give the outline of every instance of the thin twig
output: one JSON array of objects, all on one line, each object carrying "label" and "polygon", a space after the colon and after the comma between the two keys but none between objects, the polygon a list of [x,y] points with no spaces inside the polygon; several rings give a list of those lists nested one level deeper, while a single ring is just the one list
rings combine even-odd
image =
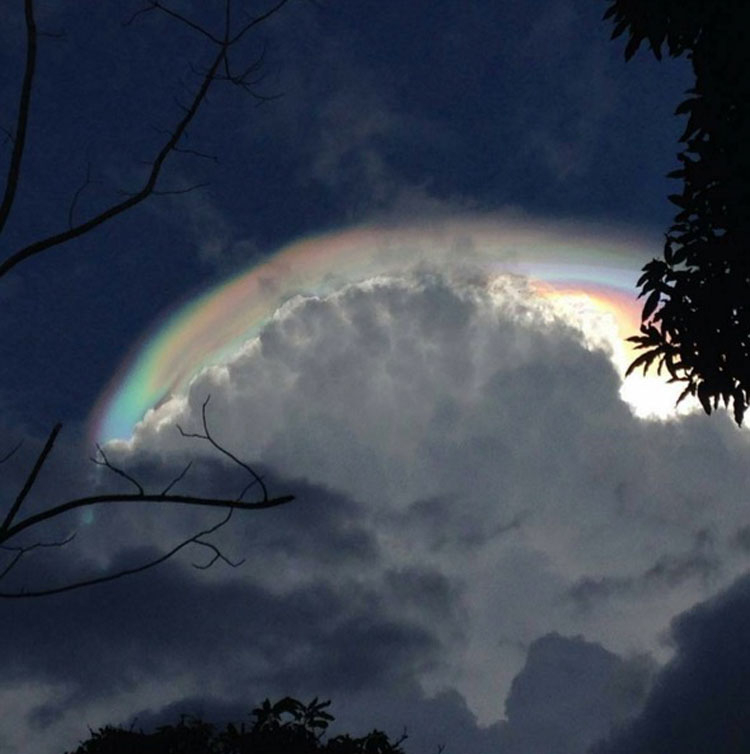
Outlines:
[{"label": "thin twig", "polygon": [[201,152],[196,150],[190,149],[185,148],[175,147],[174,151],[179,153],[193,156],[210,160],[218,164],[219,160],[218,156]]},{"label": "thin twig", "polygon": [[83,192],[92,182],[90,178],[90,163],[87,164],[86,176],[84,181],[81,186],[77,189],[72,199],[68,214],[68,227],[72,229],[73,225],[74,214],[77,202]]},{"label": "thin twig", "polygon": [[48,438],[22,488],[0,527],[0,541],[10,538],[7,535],[11,528],[12,522],[33,486],[54,445],[56,439],[63,425],[58,422],[52,429]]},{"label": "thin twig", "polygon": [[4,463],[8,460],[21,448],[23,444],[23,440],[21,440],[9,451],[2,457],[0,457],[0,464]]},{"label": "thin twig", "polygon": [[180,189],[166,190],[153,190],[153,196],[161,196],[180,195],[190,193],[199,189],[208,187],[211,183],[205,182],[196,184]]},{"label": "thin twig", "polygon": [[74,531],[70,536],[63,540],[55,542],[41,542],[33,544],[29,546],[16,546],[0,545],[0,549],[7,551],[11,551],[16,553],[12,560],[0,574],[0,580],[4,578],[21,559],[27,553],[40,548],[59,548],[64,546],[70,542],[75,538],[76,534]]},{"label": "thin twig", "polygon": [[111,206],[88,220],[64,231],[35,242],[23,248],[6,258],[0,265],[0,278],[18,264],[35,255],[85,234],[107,221],[141,203],[153,193],[164,163],[170,153],[179,141],[197,112],[214,78],[215,74],[226,54],[226,49],[222,48],[216,55],[189,108],[175,129],[159,151],[154,160],[148,176],[141,190],[126,199]]},{"label": "thin twig", "polygon": [[167,494],[171,488],[184,478],[187,473],[193,464],[191,460],[180,473],[180,474],[171,481],[164,489],[161,494],[163,496]]},{"label": "thin twig", "polygon": [[247,464],[215,441],[210,432],[208,426],[206,414],[206,409],[211,397],[210,393],[203,402],[201,414],[204,433],[186,433],[178,423],[177,428],[183,437],[190,438],[205,439],[216,449],[230,459],[235,463],[245,469],[252,477],[255,483],[259,484],[263,493],[263,497],[264,501],[268,499],[267,489],[261,477]]},{"label": "thin twig", "polygon": [[13,593],[0,592],[0,598],[33,598],[58,594],[119,579],[131,575],[141,573],[158,565],[171,558],[181,550],[190,544],[196,543],[206,547],[206,543],[199,541],[199,538],[213,533],[226,524],[230,517],[231,511],[219,523],[183,541],[166,553],[154,560],[138,566],[102,576],[76,582],[59,587],[41,590],[31,591],[24,590]]},{"label": "thin twig", "polygon": [[90,460],[97,465],[106,467],[106,468],[130,482],[138,489],[140,495],[144,496],[144,488],[137,480],[123,470],[112,465],[104,451],[97,442],[96,446],[98,453],[102,456],[102,461],[92,456]]}]

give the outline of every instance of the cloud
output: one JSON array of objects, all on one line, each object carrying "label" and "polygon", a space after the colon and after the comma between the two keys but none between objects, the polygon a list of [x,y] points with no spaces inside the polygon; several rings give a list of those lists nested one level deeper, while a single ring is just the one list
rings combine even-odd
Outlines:
[{"label": "cloud", "polygon": [[[664,423],[639,420],[619,397],[619,378],[606,352],[586,348],[583,336],[516,278],[480,276],[475,270],[424,269],[347,286],[330,296],[293,298],[228,363],[206,369],[195,379],[186,398],[167,402],[146,417],[131,442],[108,447],[112,461],[159,489],[192,457],[188,487],[234,494],[246,483],[242,470],[226,463],[208,444],[182,438],[175,427],[197,428],[207,394],[212,433],[229,449],[258,466],[273,494],[291,492],[298,498],[290,506],[235,518],[215,539],[229,558],[246,560],[240,568],[194,569],[206,556],[198,549],[150,575],[48,601],[0,605],[8,683],[39,689],[27,699],[24,723],[36,741],[79,735],[82,716],[92,725],[175,709],[180,700],[230,710],[271,695],[332,696],[343,729],[413,726],[415,746],[431,752],[441,740],[420,733],[434,714],[446,721],[440,739],[471,741],[475,751],[497,751],[501,742],[515,754],[530,754],[547,739],[560,751],[577,752],[636,710],[649,676],[642,661],[628,658],[649,653],[663,663],[671,654],[661,641],[672,617],[729,583],[748,564],[741,533],[750,523],[745,505],[747,436],[724,417],[692,415]],[[17,576],[31,583],[135,561],[159,551],[216,520],[201,511],[98,509],[89,525],[80,524],[74,557],[29,561]],[[566,674],[575,679],[575,694],[559,692]],[[99,469],[90,484],[110,485]]]},{"label": "cloud", "polygon": [[618,754],[626,752],[678,751],[690,754],[718,751],[734,754],[746,751],[750,745],[750,727],[747,716],[747,699],[750,692],[750,650],[747,639],[750,628],[750,577],[743,576],[727,590],[683,613],[674,620],[670,634],[675,650],[674,656],[658,675],[641,714],[608,740],[593,749],[596,754]]},{"label": "cloud", "polygon": [[646,658],[623,659],[596,644],[587,642],[580,637],[568,638],[552,633],[538,639],[530,646],[525,667],[514,680],[506,702],[507,721],[501,724],[497,750],[505,754],[524,754],[553,750],[561,754],[583,754],[615,725],[627,719],[640,709],[653,669]]},{"label": "cloud", "polygon": [[742,493],[748,482],[743,456],[748,438],[724,418],[693,415],[663,423],[637,420],[618,396],[619,380],[606,353],[586,348],[578,331],[555,316],[516,279],[490,280],[472,273],[423,270],[410,275],[378,278],[345,288],[329,297],[296,298],[282,307],[261,335],[226,365],[208,369],[193,382],[188,400],[164,405],[138,428],[131,450],[170,458],[180,453],[175,423],[196,427],[202,402],[211,393],[210,422],[223,441],[280,474],[324,485],[356,503],[360,526],[375,538],[383,567],[405,575],[426,567],[460,592],[451,628],[443,633],[445,664],[422,675],[423,686],[432,694],[447,686],[459,689],[483,724],[497,719],[511,682],[525,660],[522,648],[550,630],[583,635],[615,652],[650,651],[663,660],[669,655],[659,640],[671,617],[730,581],[746,565],[746,553],[736,545],[736,531],[748,521]]}]

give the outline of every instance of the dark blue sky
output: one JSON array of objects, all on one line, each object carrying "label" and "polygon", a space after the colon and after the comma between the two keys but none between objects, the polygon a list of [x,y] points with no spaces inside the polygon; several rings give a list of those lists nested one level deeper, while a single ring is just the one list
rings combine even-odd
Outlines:
[{"label": "dark blue sky", "polygon": [[[657,63],[644,54],[625,65],[619,43],[611,43],[597,3],[522,3],[470,3],[448,0],[438,3],[295,3],[261,29],[242,51],[247,61],[266,49],[259,94],[281,97],[262,104],[230,87],[217,87],[189,133],[189,147],[217,156],[218,162],[173,154],[159,184],[168,190],[206,181],[211,185],[184,197],[156,197],[83,238],[44,254],[14,271],[4,282],[3,358],[0,386],[34,423],[82,419],[135,340],[167,309],[300,236],[376,219],[413,219],[441,208],[490,212],[512,207],[539,217],[623,223],[658,235],[672,219],[665,173],[673,167],[680,122],[671,115],[689,81],[684,61]],[[38,9],[40,29],[65,35],[41,40],[27,151],[20,190],[2,250],[66,226],[71,199],[90,167],[92,181],[75,208],[81,219],[137,185],[149,158],[198,81],[190,66],[200,67],[211,52],[200,37],[161,18],[144,16],[125,29],[121,24],[137,4],[61,7],[49,2]],[[4,10],[2,97],[11,104],[18,89],[22,55],[20,13],[9,7]]]}]

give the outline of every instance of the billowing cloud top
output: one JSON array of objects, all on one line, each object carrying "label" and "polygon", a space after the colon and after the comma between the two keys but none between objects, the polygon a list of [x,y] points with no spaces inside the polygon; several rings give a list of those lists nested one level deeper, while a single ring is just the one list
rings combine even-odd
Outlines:
[{"label": "billowing cloud top", "polygon": [[479,218],[463,219],[402,227],[367,226],[299,240],[173,312],[144,337],[114,377],[92,414],[92,435],[101,441],[127,436],[145,411],[172,394],[182,393],[193,376],[203,367],[228,360],[248,337],[255,337],[279,306],[296,294],[321,295],[330,294],[345,284],[403,272],[425,264],[434,268],[463,266],[485,275],[511,274],[536,280],[536,292],[541,296],[611,313],[621,340],[638,330],[638,306],[632,295],[640,261],[647,256],[644,243],[614,232],[580,226]]}]

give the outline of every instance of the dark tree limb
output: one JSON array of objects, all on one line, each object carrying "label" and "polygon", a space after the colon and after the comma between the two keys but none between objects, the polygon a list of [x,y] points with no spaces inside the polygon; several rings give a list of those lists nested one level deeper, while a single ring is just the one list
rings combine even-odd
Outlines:
[{"label": "dark tree limb", "polygon": [[9,217],[17,191],[21,173],[21,168],[26,139],[37,54],[37,30],[34,17],[33,0],[25,0],[24,9],[27,43],[25,68],[20,97],[13,146],[3,198],[0,204],[0,234]]},{"label": "dark tree limb", "polygon": [[212,446],[236,464],[245,469],[251,475],[252,481],[243,489],[237,500],[241,500],[244,495],[251,487],[257,484],[261,487],[264,502],[268,500],[267,490],[262,478],[247,464],[217,443],[210,433],[207,422],[206,409],[211,397],[210,393],[203,402],[201,414],[202,417],[203,433],[186,433],[179,424],[177,428],[183,437],[200,439],[208,441]]},{"label": "dark tree limb", "polygon": [[4,463],[10,459],[23,445],[23,441],[20,441],[4,455],[0,459],[0,464]]},{"label": "dark tree limb", "polygon": [[[159,493],[147,492],[141,483],[130,474],[114,465],[101,447],[97,446],[100,457],[90,459],[134,485],[139,492],[128,494],[107,493],[72,499],[45,509],[13,523],[23,503],[32,489],[42,468],[48,459],[61,428],[61,424],[55,425],[15,501],[0,528],[0,549],[16,553],[0,573],[0,580],[9,574],[27,552],[46,547],[60,547],[71,541],[74,535],[60,542],[45,543],[39,542],[30,545],[14,546],[5,543],[21,533],[76,509],[102,504],[146,503],[151,504],[186,505],[226,510],[226,516],[221,522],[186,539],[161,556],[145,564],[95,578],[47,589],[15,592],[0,592],[0,598],[40,597],[60,593],[113,580],[147,570],[166,561],[191,543],[209,549],[214,554],[206,564],[193,564],[197,569],[205,570],[220,560],[233,567],[239,566],[243,561],[233,562],[223,554],[217,546],[203,538],[215,532],[227,523],[235,510],[256,511],[280,506],[292,501],[294,497],[290,495],[270,498],[260,476],[248,465],[216,441],[208,429],[205,411],[208,402],[207,398],[202,407],[204,434],[187,434],[180,430],[183,436],[206,439],[213,447],[246,471],[252,479],[236,499],[216,498],[169,494],[170,490],[185,477],[191,466],[192,461]],[[247,490],[258,482],[263,490],[263,500],[248,503],[242,499]]]},{"label": "dark tree limb", "polygon": [[55,595],[116,580],[143,572],[164,563],[190,544],[195,544],[209,548],[215,552],[215,556],[205,568],[209,567],[219,558],[232,567],[237,567],[242,561],[236,564],[224,557],[216,547],[210,543],[204,542],[199,538],[212,534],[224,526],[230,520],[232,513],[231,508],[225,517],[218,523],[184,540],[167,552],[155,559],[141,565],[108,574],[63,585],[63,586],[37,590],[23,590],[16,592],[0,592],[0,598],[10,599],[33,598]]},{"label": "dark tree limb", "polygon": [[[262,99],[261,95],[252,91],[253,82],[248,81],[244,73],[238,76],[219,75],[219,70],[229,70],[227,61],[230,50],[252,29],[279,11],[290,0],[279,0],[263,13],[249,20],[232,34],[230,12],[231,0],[225,0],[225,25],[223,37],[216,36],[200,25],[173,10],[158,0],[149,0],[148,5],[133,15],[125,24],[130,24],[138,17],[148,12],[159,11],[200,33],[218,48],[189,105],[182,107],[183,114],[149,164],[150,170],[140,189],[79,224],[72,224],[72,210],[69,214],[69,228],[28,244],[0,261],[0,278],[28,259],[88,233],[103,224],[138,205],[153,195],[184,193],[193,189],[163,192],[157,191],[157,183],[165,163],[171,153],[177,151],[180,142],[207,97],[208,91],[216,81],[227,81]],[[26,0],[27,50],[27,63],[22,90],[16,132],[4,199],[0,208],[0,232],[10,212],[19,181],[31,97],[38,36],[33,17],[33,0]],[[257,61],[246,70],[254,70]]]},{"label": "dark tree limb", "polygon": [[54,542],[41,542],[26,546],[18,546],[0,545],[0,549],[16,553],[9,563],[0,573],[0,580],[6,576],[21,559],[27,553],[40,548],[59,548],[64,546],[73,540],[76,536],[75,532],[63,540]]},{"label": "dark tree limb", "polygon": [[[212,553],[206,564],[192,564],[203,570],[220,560],[233,567],[240,564],[229,559],[212,543],[205,538],[229,522],[234,510],[262,510],[285,504],[295,499],[290,495],[270,498],[264,480],[250,466],[217,442],[209,430],[206,414],[207,398],[202,407],[203,433],[180,433],[186,437],[202,439],[248,474],[249,480],[235,500],[173,493],[173,488],[184,479],[191,467],[190,463],[159,492],[148,491],[138,479],[112,463],[102,448],[97,446],[98,455],[92,461],[124,479],[136,489],[132,494],[106,493],[65,500],[24,517],[22,511],[54,446],[62,425],[54,425],[23,484],[0,524],[0,550],[12,554],[8,563],[0,568],[0,580],[8,576],[28,553],[43,548],[63,547],[74,537],[55,542],[36,541],[30,544],[8,544],[14,537],[36,531],[36,527],[74,510],[95,505],[136,503],[199,506],[205,508],[220,508],[227,512],[222,521],[186,539],[153,561],[103,576],[47,589],[1,593],[0,597],[16,598],[51,595],[109,581],[147,570],[167,560],[191,543]],[[126,26],[147,13],[158,12],[198,33],[215,48],[209,64],[199,75],[199,81],[171,128],[160,130],[159,144],[147,165],[146,175],[139,189],[80,221],[76,221],[80,197],[91,183],[91,167],[87,167],[85,179],[72,196],[67,215],[67,228],[31,242],[0,260],[0,278],[30,258],[84,235],[142,203],[152,196],[188,193],[207,184],[199,184],[169,190],[158,186],[165,163],[174,152],[217,161],[215,157],[184,146],[189,130],[215,82],[226,82],[262,99],[253,88],[261,79],[256,75],[262,65],[264,52],[247,67],[230,65],[230,52],[251,30],[282,9],[291,0],[277,0],[261,14],[245,20],[233,30],[231,0],[224,0],[223,34],[217,35],[158,0],[146,0],[146,5],[126,22]],[[14,129],[2,129],[11,145],[9,165],[0,207],[0,234],[4,228],[13,208],[20,181],[29,120],[39,37],[44,35],[36,28],[33,0],[24,0],[26,39],[26,60]],[[262,500],[248,502],[243,498],[255,484],[262,490]],[[0,457],[0,465],[10,460],[21,443]]]},{"label": "dark tree limb", "polygon": [[138,481],[120,468],[113,466],[101,446],[97,442],[96,447],[101,459],[93,457],[90,460],[97,465],[104,466],[117,475],[118,475],[125,479],[136,487],[140,496],[145,494],[144,489]]},{"label": "dark tree limb", "polygon": [[136,206],[149,197],[153,192],[165,161],[184,133],[188,126],[195,116],[214,78],[215,73],[226,53],[223,47],[215,57],[191,104],[152,162],[150,171],[141,189],[124,200],[113,205],[86,221],[53,235],[30,244],[6,258],[0,265],[0,278],[17,265],[35,255],[72,240],[93,230],[100,225]]},{"label": "dark tree limb", "polygon": [[63,426],[59,423],[54,426],[49,435],[46,442],[24,484],[0,527],[0,543],[9,537],[7,534],[15,517],[24,501],[31,490],[54,445],[56,439]]}]

